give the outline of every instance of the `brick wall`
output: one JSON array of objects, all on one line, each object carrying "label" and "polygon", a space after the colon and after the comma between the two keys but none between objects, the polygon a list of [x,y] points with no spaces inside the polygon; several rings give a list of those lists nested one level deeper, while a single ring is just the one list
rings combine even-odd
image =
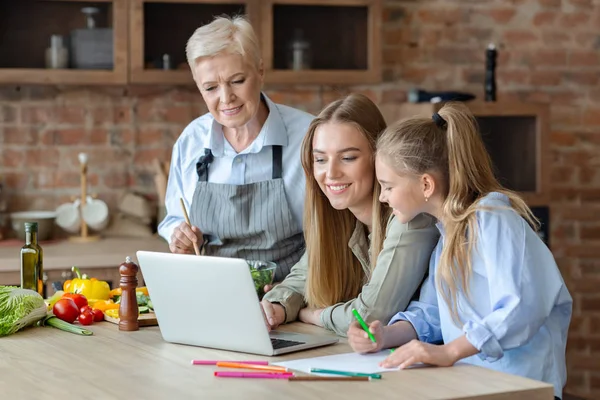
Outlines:
[{"label": "brick wall", "polygon": [[[340,95],[352,90],[366,93],[380,104],[406,101],[406,89],[416,86],[428,89],[451,89],[471,91],[483,97],[484,49],[491,40],[499,45],[498,99],[551,103],[552,199],[551,205],[553,250],[575,302],[568,348],[569,392],[600,399],[600,211],[600,9],[598,0],[404,0],[385,0],[383,22],[383,84],[348,88],[323,86],[269,87],[266,92],[276,101],[315,112]],[[155,158],[168,160],[172,144],[186,123],[206,110],[195,89],[111,87],[101,88],[59,87],[0,87],[0,133],[1,151],[0,172],[11,193],[11,209],[53,208],[79,191],[77,152],[84,151],[90,153],[90,180],[94,191],[113,206],[120,191],[127,187],[154,195],[150,162]]]}]

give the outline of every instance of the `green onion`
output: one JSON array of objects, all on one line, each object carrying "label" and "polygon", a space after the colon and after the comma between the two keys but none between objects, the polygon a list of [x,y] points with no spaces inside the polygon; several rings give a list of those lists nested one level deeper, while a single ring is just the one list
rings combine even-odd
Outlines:
[{"label": "green onion", "polygon": [[93,335],[92,331],[85,329],[79,327],[62,320],[53,315],[49,315],[38,323],[41,326],[51,326],[58,329],[68,332],[88,336]]}]

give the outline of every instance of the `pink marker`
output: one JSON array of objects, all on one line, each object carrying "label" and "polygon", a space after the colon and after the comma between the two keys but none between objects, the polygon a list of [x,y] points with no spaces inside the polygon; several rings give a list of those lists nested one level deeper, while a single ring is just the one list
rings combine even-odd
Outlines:
[{"label": "pink marker", "polygon": [[213,375],[217,377],[240,378],[249,378],[272,379],[287,379],[294,376],[293,373],[285,372],[281,373],[251,372],[241,372],[219,371],[215,371]]},{"label": "pink marker", "polygon": [[[217,363],[223,361],[209,360],[192,360],[192,365],[216,365]],[[243,364],[264,365],[269,365],[268,361],[227,361],[230,362],[239,363]]]}]

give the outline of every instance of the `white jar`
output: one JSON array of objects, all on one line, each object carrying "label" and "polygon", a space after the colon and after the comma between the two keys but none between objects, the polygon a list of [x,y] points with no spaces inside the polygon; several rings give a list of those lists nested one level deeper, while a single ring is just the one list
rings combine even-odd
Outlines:
[{"label": "white jar", "polygon": [[63,45],[63,37],[60,35],[51,35],[51,43],[50,47],[46,49],[45,60],[46,64],[46,68],[51,69],[60,69],[68,67],[68,52],[67,48]]}]

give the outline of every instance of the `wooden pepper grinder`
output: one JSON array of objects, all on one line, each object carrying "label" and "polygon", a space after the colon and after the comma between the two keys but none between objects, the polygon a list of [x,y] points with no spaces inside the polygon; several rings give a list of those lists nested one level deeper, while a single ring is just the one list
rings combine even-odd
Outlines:
[{"label": "wooden pepper grinder", "polygon": [[120,276],[120,287],[122,291],[119,312],[119,330],[126,331],[134,331],[139,330],[138,313],[139,315],[136,293],[136,288],[138,284],[137,275],[140,267],[132,261],[130,257],[128,256],[123,264],[121,264],[119,268]]}]

